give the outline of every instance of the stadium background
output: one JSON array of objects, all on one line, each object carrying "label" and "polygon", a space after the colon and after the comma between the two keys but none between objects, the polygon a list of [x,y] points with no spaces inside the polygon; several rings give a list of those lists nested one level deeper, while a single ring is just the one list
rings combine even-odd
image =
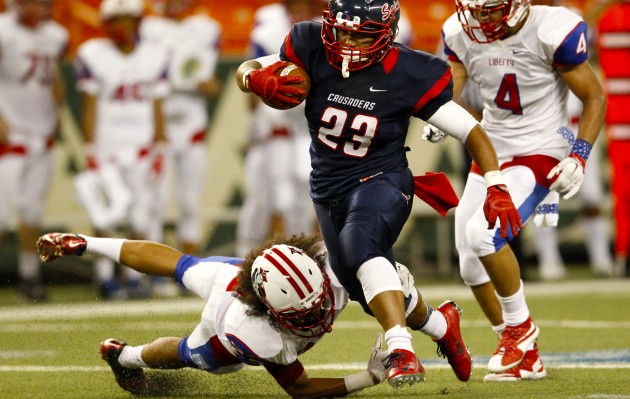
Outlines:
[{"label": "stadium background", "polygon": [[[234,70],[247,55],[248,38],[256,9],[272,1],[254,0],[229,0],[229,7],[224,0],[197,0],[199,11],[208,13],[222,24],[221,60],[217,72],[223,83],[223,89],[219,98],[207,104],[211,117],[207,146],[210,154],[207,167],[209,172],[204,200],[205,252],[230,256],[234,252],[235,223],[244,196],[242,163],[247,140],[248,124],[246,98],[237,88],[233,80]],[[84,167],[81,133],[79,126],[80,98],[75,91],[72,73],[72,62],[77,46],[88,38],[102,35],[98,13],[99,0],[54,0],[53,17],[70,30],[70,47],[63,68],[67,86],[67,105],[63,112],[58,144],[55,149],[56,163],[55,178],[47,205],[45,229],[88,233],[92,231],[86,214],[75,199],[72,176]],[[414,205],[414,213],[397,244],[398,257],[413,269],[441,276],[455,275],[456,254],[453,243],[453,211],[445,218],[441,218],[425,204],[418,200]],[[438,146],[420,141],[421,122],[413,120],[408,142],[412,150],[409,155],[411,167],[415,174],[431,171],[442,171],[448,174],[458,193],[462,192],[462,145],[452,139]],[[433,53],[438,44],[441,24],[455,9],[453,0],[416,1],[408,0],[402,7],[414,27],[412,47]],[[577,199],[562,203],[560,239],[566,262],[584,263],[586,258],[583,242],[583,233],[577,219]],[[14,281],[16,260],[15,247],[10,240],[0,251],[0,276],[5,275],[4,283]],[[167,213],[167,243],[174,244],[172,230],[176,210],[171,200]],[[59,270],[62,266],[46,265],[44,274],[64,279],[68,271],[72,277],[82,274],[66,270]],[[525,257],[531,265],[536,262],[525,229]],[[589,5],[585,1],[572,1],[565,4],[583,9]],[[606,193],[608,182],[608,171],[606,158],[602,157]],[[605,201],[605,211],[609,212],[609,201]]]},{"label": "stadium background", "polygon": [[[255,11],[260,6],[275,2],[268,0],[196,0],[198,6],[196,11],[206,12],[219,21],[223,28],[223,41],[221,50],[225,57],[242,57],[245,53]],[[448,16],[456,10],[454,0],[436,0],[428,1],[408,0],[403,2],[402,10],[408,16],[415,28],[414,37],[410,47],[432,52],[438,43],[441,25]],[[98,8],[101,0],[54,0],[53,17],[67,27],[70,32],[71,41],[68,55],[71,57],[78,45],[88,38],[96,36],[101,34],[99,25]],[[588,0],[567,0],[563,2],[565,6],[583,9],[588,5]],[[5,0],[0,0],[0,8],[4,7]],[[322,0],[322,5],[327,3]]]}]

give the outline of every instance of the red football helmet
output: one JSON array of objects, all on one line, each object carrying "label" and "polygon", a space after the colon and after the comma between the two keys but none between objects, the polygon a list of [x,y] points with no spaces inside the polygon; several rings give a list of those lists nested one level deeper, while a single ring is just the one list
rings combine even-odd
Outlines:
[{"label": "red football helmet", "polygon": [[[322,38],[324,45],[328,62],[335,68],[342,70],[344,77],[348,77],[350,71],[361,70],[381,61],[393,44],[398,31],[398,22],[400,18],[400,9],[398,0],[331,0],[327,10],[323,12]],[[352,34],[357,34],[374,38],[373,42],[369,47],[358,48],[352,47],[345,43],[339,41],[337,34],[340,30]]]},{"label": "red football helmet", "polygon": [[471,40],[478,43],[489,43],[503,38],[509,27],[515,27],[526,15],[530,5],[530,0],[456,0],[456,5],[458,18],[464,30]]},{"label": "red football helmet", "polygon": [[332,325],[334,317],[334,297],[330,285],[330,281],[326,273],[322,272],[315,261],[298,248],[282,244],[273,246],[265,250],[254,260],[251,273],[253,287],[257,295],[269,309],[268,313],[282,326],[297,336],[309,338],[319,337],[332,330]]}]

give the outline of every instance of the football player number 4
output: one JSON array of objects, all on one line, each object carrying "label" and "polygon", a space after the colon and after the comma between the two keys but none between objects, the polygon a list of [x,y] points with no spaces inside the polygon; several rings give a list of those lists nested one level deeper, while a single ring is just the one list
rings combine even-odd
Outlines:
[{"label": "football player number 4", "polygon": [[[354,117],[349,128],[358,133],[352,135],[352,141],[346,141],[343,145],[343,152],[347,155],[358,158],[364,157],[367,153],[378,125],[378,120],[372,116],[358,114]],[[321,120],[326,123],[332,124],[332,127],[320,127],[318,136],[319,140],[332,149],[336,150],[340,144],[330,139],[334,137],[340,137],[344,130],[349,115],[346,111],[330,107],[325,110]]]},{"label": "football player number 4", "polygon": [[520,95],[518,87],[516,74],[505,74],[502,80],[496,96],[494,100],[496,104],[499,108],[511,111],[515,115],[523,115],[523,112],[520,100]]}]

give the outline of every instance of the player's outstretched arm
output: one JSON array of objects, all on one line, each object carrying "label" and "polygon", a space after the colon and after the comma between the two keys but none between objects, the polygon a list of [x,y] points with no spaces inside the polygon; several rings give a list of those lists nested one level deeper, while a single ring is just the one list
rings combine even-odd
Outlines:
[{"label": "player's outstretched arm", "polygon": [[[312,398],[340,396],[344,396],[366,388],[374,386],[385,380],[387,374],[385,364],[387,356],[387,352],[382,350],[382,334],[377,334],[376,340],[373,347],[367,366],[366,370],[359,373],[340,378],[309,378],[305,370],[303,370],[300,376],[293,382],[287,385],[281,384],[287,393],[294,398]],[[267,370],[273,375],[279,383],[285,379],[287,375],[282,371],[292,367],[291,365],[282,367],[277,369],[272,366],[266,366]]]},{"label": "player's outstretched arm", "polygon": [[59,257],[66,256],[80,256],[84,254],[94,254],[106,256],[115,261],[140,272],[151,275],[173,277],[175,273],[176,266],[183,253],[169,246],[156,242],[136,240],[129,240],[114,238],[104,238],[65,233],[49,233],[42,236],[37,240],[36,247],[42,262],[50,262]]}]

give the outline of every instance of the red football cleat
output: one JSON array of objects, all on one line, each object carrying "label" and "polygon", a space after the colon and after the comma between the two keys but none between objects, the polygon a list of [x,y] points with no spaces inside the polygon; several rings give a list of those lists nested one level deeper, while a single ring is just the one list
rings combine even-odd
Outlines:
[{"label": "red football cleat", "polygon": [[545,378],[547,374],[539,354],[537,345],[534,343],[534,348],[526,352],[524,357],[520,364],[513,368],[500,373],[493,373],[489,374],[484,377],[484,382],[510,382],[522,380],[537,380]]},{"label": "red football cleat", "polygon": [[100,351],[103,360],[107,362],[111,368],[115,376],[118,385],[125,390],[135,394],[143,394],[148,392],[148,383],[142,368],[135,369],[124,367],[118,362],[119,357],[123,349],[127,344],[118,340],[110,338],[101,343]]},{"label": "red football cleat", "polygon": [[408,383],[411,386],[417,383],[425,380],[424,373],[424,369],[414,352],[402,349],[394,349],[388,356],[386,365],[385,365],[388,370],[387,378],[391,386],[396,389],[400,389],[403,385]]},{"label": "red football cleat", "polygon": [[36,242],[36,246],[40,259],[44,262],[50,262],[58,257],[67,256],[81,256],[87,247],[87,243],[85,239],[75,234],[59,233],[49,233],[40,237]]},{"label": "red football cleat", "polygon": [[507,326],[502,333],[501,339],[498,347],[494,354],[490,359],[488,365],[488,370],[492,373],[499,373],[510,369],[518,365],[524,357],[526,351],[538,336],[540,330],[530,317],[524,322],[517,326]]},{"label": "red football cleat", "polygon": [[459,381],[468,381],[470,377],[472,369],[472,360],[470,352],[462,339],[460,327],[460,317],[461,311],[457,305],[451,301],[446,301],[435,309],[445,316],[447,323],[447,333],[441,338],[432,340],[438,344],[437,354],[447,359]]}]

